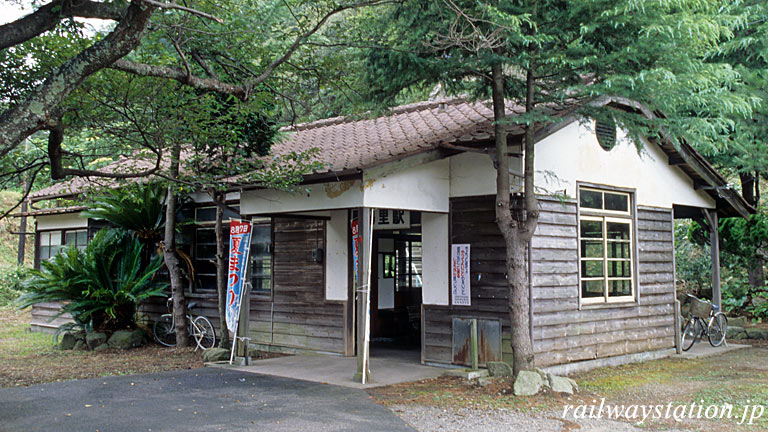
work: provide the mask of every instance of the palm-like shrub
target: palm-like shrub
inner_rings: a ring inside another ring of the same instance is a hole
[[[135,235],[147,245],[151,245],[162,238],[165,221],[165,189],[161,184],[154,183],[152,184],[135,184],[116,189],[106,190],[89,205],[89,209],[81,213],[83,217],[105,221],[129,231]]]
[[[162,296],[167,284],[156,281],[153,277],[162,265],[161,257],[155,256],[145,266],[142,262],[142,243],[124,230],[102,229],[93,239],[83,252],[71,247],[49,260],[41,263],[41,269],[33,271],[32,275],[23,285],[25,292],[18,300],[19,307],[23,308],[41,302],[62,301],[61,313],[70,313],[77,324],[90,328],[108,331],[134,327],[136,310],[140,302],[152,296]]]

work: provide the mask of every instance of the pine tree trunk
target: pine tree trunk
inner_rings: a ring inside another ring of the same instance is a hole
[[[189,344],[189,336],[186,318],[186,302],[180,266],[180,259],[176,249],[176,207],[177,199],[173,186],[169,185],[167,189],[166,200],[166,221],[164,237],[164,259],[169,272],[172,294],[176,339],[178,347],[187,347]],[[180,147],[176,146],[173,151],[170,174],[172,179],[178,177],[179,167]]]
[[[215,192],[213,197],[217,204],[215,229],[216,233],[216,281],[218,297],[218,310],[220,322],[220,347],[225,348],[229,348],[230,341],[229,334],[226,323],[226,300],[227,288],[226,284],[227,276],[226,250],[225,237],[223,230],[223,208],[220,204],[224,204],[225,193]]]
[[[510,343],[513,353],[513,370],[516,376],[521,370],[531,370],[535,364],[529,326],[529,295],[527,279],[526,254],[525,254],[527,242],[530,238],[527,221],[515,220],[512,216],[510,201],[510,179],[507,138],[505,121],[504,88],[504,80],[501,64],[492,66],[492,90],[494,114],[495,162],[497,172],[496,187],[496,219],[497,225],[505,242],[508,301],[511,329]],[[530,171],[526,154],[526,197],[533,192],[532,153]],[[532,203],[536,207],[535,194]]]

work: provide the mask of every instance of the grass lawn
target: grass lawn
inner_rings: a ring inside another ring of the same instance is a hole
[[[607,405],[663,405],[665,411],[667,404],[690,406],[695,401],[694,414],[699,406],[732,404],[733,419],[683,419],[677,422],[674,418],[654,420],[650,417],[642,424],[623,420],[645,430],[700,430],[759,431],[768,430],[768,348],[761,346],[694,360],[666,359],[617,367],[599,369],[572,376],[580,384],[580,392],[573,396],[548,392],[531,397],[516,397],[511,393],[512,380],[496,379],[490,384],[484,387],[455,378],[444,377],[375,389],[369,392],[382,403],[392,407],[416,404],[452,410],[466,408],[496,411],[511,410],[543,418],[562,417],[564,405],[599,405],[603,397]],[[764,412],[752,425],[746,424],[753,409],[760,411],[761,406]],[[745,405],[750,405],[745,424],[739,424]]]
[[[85,351],[60,351],[53,348],[53,335],[29,332],[30,314],[29,310],[20,312],[8,307],[0,307],[0,387],[24,386],[43,383],[104,376],[156,372],[169,370],[198,368],[203,366],[200,352],[194,352],[193,348],[181,349],[168,348],[153,345],[127,350],[108,350],[96,353]]]

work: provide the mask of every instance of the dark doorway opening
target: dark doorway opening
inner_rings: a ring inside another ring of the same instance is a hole
[[[371,354],[389,354],[388,350],[407,351],[418,354],[421,347],[422,265],[422,254],[420,216],[417,212],[411,212],[411,225],[408,229],[392,230],[378,229],[374,231],[371,289]]]

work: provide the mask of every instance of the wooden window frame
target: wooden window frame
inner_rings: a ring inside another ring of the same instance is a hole
[[[59,251],[56,255],[62,251],[64,249],[68,247],[66,240],[67,233],[74,232],[85,231],[86,235],[86,240],[85,247],[90,241],[88,234],[88,227],[80,227],[76,228],[63,228],[53,229],[37,230],[35,236],[35,255],[34,264],[35,268],[39,268],[41,262],[56,256],[50,253],[50,235],[56,233],[60,236]],[[49,249],[49,255],[46,259],[42,257],[42,247],[48,247]],[[42,245],[42,236],[45,234],[49,236],[49,240],[46,246]]]
[[[614,187],[577,182],[577,234],[578,263],[577,267],[579,308],[586,307],[610,305],[633,305],[638,302],[637,245],[637,232],[635,195],[634,190]],[[629,228],[629,259],[613,259],[608,257],[608,245],[607,224],[611,222],[627,224]],[[581,224],[583,220],[599,221],[602,226],[602,259],[582,258],[582,240],[590,240],[590,238],[582,237]],[[582,190],[587,190],[602,193],[603,209],[590,208],[581,206],[581,194]],[[627,211],[605,210],[605,193],[627,196]],[[609,277],[608,266],[610,261],[629,261],[631,276],[628,278]],[[582,277],[582,263],[584,261],[603,261],[603,277],[586,278]],[[595,297],[584,297],[582,285],[583,280],[603,280],[603,296]],[[630,295],[622,296],[609,296],[609,283],[613,280],[626,280],[630,282]]]

